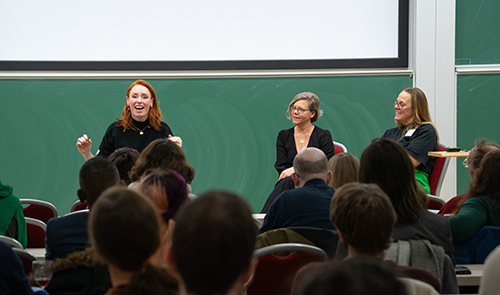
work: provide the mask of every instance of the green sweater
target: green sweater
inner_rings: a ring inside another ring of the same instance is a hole
[[[471,237],[483,226],[500,226],[500,211],[494,211],[489,196],[476,196],[468,199],[455,217],[449,217],[449,219],[453,240],[465,240]]]
[[[8,236],[18,240],[25,249],[27,245],[27,233],[26,224],[23,212],[23,208],[18,198],[14,195],[12,193],[13,190],[11,186],[3,185],[0,180],[0,235]]]

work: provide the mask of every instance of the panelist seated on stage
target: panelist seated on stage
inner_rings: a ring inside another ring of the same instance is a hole
[[[273,229],[298,226],[304,226],[329,229],[334,229],[333,225],[329,219],[329,208],[331,199],[335,192],[334,188],[330,187],[327,183],[332,176],[332,172],[328,170],[328,161],[324,152],[317,148],[306,148],[297,154],[293,162],[295,172],[291,175],[296,187],[297,188],[285,191],[277,197],[270,207],[267,213],[262,227],[260,233]]]
[[[53,260],[57,258],[63,258],[73,252],[83,250],[89,246],[87,224],[89,213],[86,211],[80,212],[78,211],[74,213],[66,216],[53,218],[48,221],[46,232],[46,259]],[[103,191],[110,187],[120,183],[119,173],[114,163],[103,157],[97,157],[91,159],[84,163],[79,173],[80,189],[78,189],[77,194],[81,202],[87,202],[90,210],[95,202]]]
[[[279,175],[278,181],[273,190],[268,197],[260,213],[267,213],[270,206],[283,191],[295,188],[291,176],[294,172],[293,161],[298,152],[307,147],[316,147],[323,151],[329,160],[334,154],[334,146],[330,132],[318,127],[313,124],[322,116],[323,112],[320,108],[320,101],[318,96],[311,92],[304,92],[296,95],[290,103],[286,113],[287,118],[292,120],[294,127],[279,132],[276,142],[276,158],[275,167]]]
[[[418,184],[426,190],[427,194],[430,194],[429,177],[434,167],[436,161],[435,157],[428,156],[428,151],[437,151],[439,138],[437,130],[431,120],[427,99],[422,89],[416,88],[404,88],[397,98],[394,102],[396,128],[389,129],[383,134],[382,138],[392,139],[400,144],[409,154],[412,164],[415,169],[415,176]]]
[[[290,103],[286,113],[287,117],[293,121],[294,127],[286,130],[281,130],[278,135],[276,144],[277,156],[275,167],[280,175],[279,179],[286,177],[291,176],[294,171],[293,161],[298,152],[307,147],[317,147],[323,151],[329,160],[334,154],[334,147],[331,135],[328,130],[324,130],[314,125],[323,112],[320,108],[320,100],[316,94],[309,92],[305,92],[297,94]]]

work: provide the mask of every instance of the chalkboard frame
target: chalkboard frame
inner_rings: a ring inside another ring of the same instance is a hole
[[[169,70],[176,71],[209,70],[257,70],[286,69],[334,69],[357,68],[408,68],[409,5],[409,1],[405,0],[399,0],[398,6],[399,10],[398,23],[398,57],[394,58],[350,59],[293,60],[264,60],[214,61],[10,61],[0,60],[0,70],[5,71],[149,71]]]

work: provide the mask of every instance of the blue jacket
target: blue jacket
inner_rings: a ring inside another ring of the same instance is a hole
[[[319,179],[312,179],[305,183],[303,187],[285,191],[277,197],[270,207],[267,213],[262,227],[260,233],[273,229],[302,226],[331,229],[335,229],[329,218],[330,205],[335,189],[327,185],[326,181]]]
[[[46,259],[53,260],[57,258],[64,258],[69,254],[73,252],[83,250],[88,247],[89,240],[88,238],[87,223],[89,214],[88,211],[84,211],[78,212],[66,216],[50,219],[47,224],[46,235]]]

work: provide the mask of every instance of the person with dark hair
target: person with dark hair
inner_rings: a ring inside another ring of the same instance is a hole
[[[164,268],[155,266],[150,263],[150,258],[159,248],[161,239],[158,214],[154,205],[145,197],[136,192],[123,187],[116,187],[106,190],[96,202],[90,214],[89,221],[89,231],[93,247],[100,256],[107,262],[111,280],[112,288],[105,294],[130,294],[139,295],[162,294],[166,295],[178,294],[178,281]]]
[[[128,186],[131,188],[136,189],[139,184],[140,178],[144,173],[148,169],[161,167],[165,169],[170,169],[179,173],[185,180],[188,185],[188,193],[191,192],[190,184],[194,178],[195,174],[195,170],[188,162],[182,149],[172,141],[168,139],[163,138],[152,141],[144,150],[139,157],[129,174],[130,177],[133,182]]]
[[[488,152],[483,158],[471,184],[465,201],[461,207],[457,208],[458,212],[455,216],[449,218],[452,233],[454,241],[462,241],[471,237],[482,227],[486,225],[500,226],[500,149],[496,148]]]
[[[464,167],[467,168],[470,177],[473,182],[478,169],[483,158],[488,152],[493,150],[500,149],[499,145],[491,141],[487,141],[483,137],[475,140],[475,146],[471,150],[467,158],[463,162]],[[467,193],[455,197],[447,201],[439,211],[438,214],[444,215],[449,214],[455,215],[469,196]]]
[[[159,138],[168,138],[180,146],[182,146],[182,141],[180,137],[174,137],[170,127],[163,121],[161,111],[158,104],[156,94],[151,84],[143,80],[137,80],[128,87],[125,104],[120,119],[110,125],[106,131],[96,155],[107,157],[115,150],[122,147],[128,147],[136,149],[140,152],[152,141]],[[87,161],[95,156],[91,153],[92,141],[85,133],[82,137],[78,138],[76,145],[79,151]]]
[[[156,207],[161,215],[160,230],[162,239],[160,245],[159,251],[153,257],[152,262],[158,264],[163,264],[167,262],[167,251],[171,245],[171,236],[175,227],[175,223],[174,219],[178,210],[189,201],[186,182],[182,176],[175,171],[170,169],[166,170],[160,167],[160,168],[146,170],[143,177],[139,185],[138,191],[149,197]]]
[[[347,248],[348,258],[352,258],[360,256],[368,256],[380,259],[381,263],[385,264],[387,268],[392,269],[398,276],[411,278],[420,280],[431,285],[439,292],[441,291],[438,279],[430,273],[426,271],[410,267],[399,266],[394,262],[387,260],[382,261],[386,256],[386,251],[390,246],[392,241],[391,236],[397,217],[389,197],[375,184],[348,183],[338,189],[332,199],[330,210],[330,218],[335,227],[340,239]]]
[[[265,217],[264,222],[258,233],[262,233],[272,229],[299,226],[304,226],[328,229],[334,229],[333,225],[329,219],[329,205],[332,197],[335,192],[334,188],[330,187],[327,183],[331,178],[332,172],[327,169],[328,161],[324,152],[317,148],[306,148],[298,153],[294,160],[294,171],[292,178],[296,188],[291,190],[284,191],[271,205]]]
[[[108,156],[108,160],[109,160],[115,164],[119,172],[120,178],[125,185],[129,185],[132,181],[129,176],[129,173],[135,164],[140,154],[137,150],[128,147],[124,147],[115,150],[112,154]]]
[[[429,177],[434,167],[436,161],[435,157],[428,156],[428,151],[437,151],[439,139],[437,130],[432,122],[429,111],[427,99],[424,92],[420,89],[415,87],[413,88],[404,88],[395,101],[393,101],[395,112],[395,121],[398,127],[387,130],[383,135],[382,138],[392,139],[400,144],[407,152],[410,158],[412,165],[415,169],[415,176],[418,184],[430,195]]]
[[[12,247],[0,241],[0,289],[2,295],[33,295],[37,294],[33,290],[29,283],[28,277],[26,275],[24,271],[22,262],[19,257],[12,249]]]
[[[328,162],[328,169],[333,173],[328,185],[334,188],[339,188],[343,185],[347,183],[354,182],[358,182],[359,170],[359,160],[353,155],[349,153],[340,153],[333,156]]]
[[[363,152],[360,161],[360,165],[359,178],[361,183],[373,183],[378,185],[390,198],[396,213],[397,221],[391,237],[395,240],[426,239],[433,244],[441,246],[453,261],[454,254],[450,226],[446,217],[429,212],[426,207],[427,197],[425,193],[417,184],[415,180],[414,169],[412,162],[405,149],[394,141],[389,139],[376,139]]]
[[[399,295],[413,294],[406,292],[405,284],[395,276],[394,272],[381,263],[378,259],[367,257],[360,257],[340,262],[324,263],[316,265],[312,268],[299,272],[294,285],[293,295]],[[435,291],[427,294],[439,294]],[[426,289],[432,291],[432,286]]]
[[[172,241],[172,246],[168,254],[170,267],[178,273],[182,279],[180,294],[201,295],[207,295],[242,294],[245,285],[252,276],[256,265],[256,259],[252,258],[256,237],[256,230],[249,206],[243,199],[232,193],[221,191],[208,191],[182,208],[177,217],[177,222]]]
[[[83,250],[88,246],[88,234],[87,229],[88,211],[77,212],[63,217],[56,217],[49,220],[47,224],[45,243],[46,241],[46,259],[53,260],[57,258],[63,258],[73,252]],[[78,197],[82,203],[87,201],[90,211],[95,202],[103,191],[112,186],[119,184],[120,180],[118,171],[116,167],[112,162],[105,158],[97,157],[85,162],[79,173],[80,189],[77,190]]]
[[[27,228],[23,211],[23,207],[20,202],[19,198],[13,194],[13,188],[8,185],[4,185],[0,180],[0,235],[10,237],[20,242],[23,247],[27,247]]]

